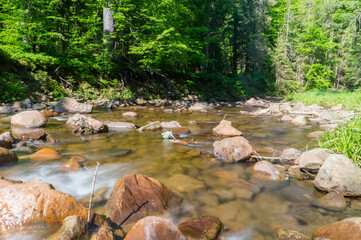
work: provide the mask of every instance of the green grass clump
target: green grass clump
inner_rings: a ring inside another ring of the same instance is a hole
[[[326,131],[319,139],[319,143],[320,147],[329,149],[339,153],[341,153],[352,159],[355,163],[361,166],[361,115],[356,115],[350,122],[332,131]]]
[[[361,91],[357,90],[352,92],[341,92],[329,90],[317,90],[311,90],[306,92],[300,93],[292,93],[286,96],[286,100],[293,102],[302,102],[306,105],[318,104],[322,106],[329,107],[334,106],[338,104],[343,104],[343,109],[348,110],[352,110],[361,111]]]

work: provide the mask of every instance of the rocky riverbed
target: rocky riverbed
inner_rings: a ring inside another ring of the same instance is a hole
[[[80,103],[73,99],[65,98],[57,102],[33,104],[29,99],[0,107],[0,239],[116,239],[120,237],[127,239],[144,239],[147,235],[154,239],[282,239],[311,239],[321,237],[332,239],[360,239],[361,190],[361,169],[345,156],[317,148],[317,136],[326,130],[331,130],[349,121],[354,113],[342,110],[342,106],[326,109],[317,105],[306,106],[302,104],[278,103],[257,99],[252,99],[246,102],[225,102],[203,103],[190,98],[181,101],[157,100],[147,101],[140,99],[125,102],[101,100]],[[90,224],[87,224],[89,197],[94,172],[98,161],[100,165],[97,174]],[[172,132],[168,139],[164,139],[161,132]]]

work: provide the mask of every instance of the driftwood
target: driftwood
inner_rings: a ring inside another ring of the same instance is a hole
[[[96,179],[98,168],[100,164],[98,161],[97,164],[93,177],[91,193],[90,198],[88,212],[88,214],[87,223],[89,227],[90,221],[91,211],[93,198],[94,196],[94,191]]]
[[[252,155],[251,158],[258,160],[274,160],[285,161],[289,161],[290,159],[278,157],[267,157],[256,155]]]

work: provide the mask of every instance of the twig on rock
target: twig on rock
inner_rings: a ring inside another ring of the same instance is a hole
[[[90,198],[88,212],[88,214],[87,223],[89,227],[90,221],[91,211],[93,198],[94,196],[94,191],[96,179],[98,168],[100,164],[98,161],[97,164],[93,177],[91,193]]]

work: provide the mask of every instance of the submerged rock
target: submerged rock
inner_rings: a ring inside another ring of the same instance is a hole
[[[124,240],[141,240],[149,239],[167,240],[165,239],[174,240],[186,240],[186,239],[179,229],[169,220],[157,217],[152,216],[146,217],[138,221],[136,224],[127,235]]]
[[[139,174],[130,174],[119,179],[115,185],[108,201],[105,206],[109,217],[114,223],[121,224],[126,218],[127,220],[122,227],[125,231],[129,231],[140,218],[152,215],[160,215],[168,212],[171,208],[176,207],[181,203],[182,199],[177,195],[166,187],[166,186],[155,179]]]
[[[276,234],[277,240],[311,240],[311,238],[299,232],[293,230],[283,229],[279,229]]]
[[[48,148],[44,148],[34,153],[29,156],[32,160],[44,161],[60,159],[61,157],[61,155],[55,150]]]
[[[31,133],[27,133],[19,134],[17,137],[18,139],[26,141],[32,140],[33,141],[40,140],[45,141],[47,140],[46,137],[47,136],[45,132],[42,130],[38,129],[36,130],[29,132]]]
[[[67,125],[71,128],[74,133],[85,134],[93,134],[107,132],[108,130],[107,126],[103,123],[93,118],[89,117],[79,114],[75,114],[73,117],[69,118],[65,125]]]
[[[186,175],[180,174],[176,174],[172,176],[166,181],[166,184],[170,189],[174,189],[177,193],[181,193],[185,192],[186,193],[194,191],[201,190],[205,188],[205,186],[204,182]]]
[[[214,128],[213,127],[212,133],[213,131],[213,135],[220,136],[224,136],[228,137],[235,136],[242,136],[243,134],[242,132],[233,127],[231,121],[223,120],[222,120],[219,125]]]
[[[314,232],[312,237],[315,238],[321,237],[328,238],[334,240],[357,240],[361,239],[361,218],[359,217],[354,217],[352,218],[348,218],[319,228]]]
[[[321,136],[323,136],[321,135],[325,132],[323,131],[314,131],[316,132],[312,132],[307,135],[307,137],[312,138],[317,138]]]
[[[197,103],[193,104],[191,107],[190,105],[189,111],[194,112],[205,112],[213,110],[214,109],[210,106],[205,105],[205,104],[200,103]]]
[[[54,234],[47,239],[49,240],[79,240],[86,239],[87,231],[87,225],[85,219],[79,216],[73,215],[74,216],[69,216],[64,219],[63,222],[62,227]]]
[[[228,138],[218,141],[214,142],[213,146],[214,148],[214,154],[216,158],[227,162],[235,162],[247,160],[250,158],[253,152],[253,148],[252,147],[247,140],[243,137],[234,137],[232,138]]]
[[[37,180],[26,182],[0,178],[0,207],[0,232],[20,227],[26,224],[38,222],[45,222],[49,224],[57,223],[61,223],[66,217],[74,215],[79,216],[85,220],[87,217],[88,209],[69,195],[61,192],[54,189],[52,185]],[[99,225],[104,222],[102,218],[92,213],[92,219],[94,219],[94,224]]]
[[[12,152],[4,148],[0,147],[0,167],[11,164],[17,163],[18,159],[18,158],[15,153]]]
[[[336,189],[341,190],[344,196],[361,196],[361,168],[355,164],[352,160],[341,154],[331,154],[325,161],[319,170],[314,182],[315,187],[321,191],[330,192]]]
[[[185,222],[181,223],[178,227],[180,230],[188,240],[209,240],[218,239],[218,236],[222,233],[223,229],[224,228],[222,223],[219,218],[210,216],[202,216],[204,217],[200,217],[193,219],[191,219]]]
[[[137,113],[133,112],[126,112],[121,115],[124,117],[137,117],[138,116]]]
[[[340,193],[336,191],[337,192],[331,192],[320,198],[316,199],[312,202],[312,204],[318,207],[330,210],[337,211],[342,211],[346,209],[346,201],[342,193]]]
[[[77,102],[76,100],[72,98],[65,97],[61,99],[60,99],[58,103],[56,104],[54,108],[56,112],[61,113],[91,113],[92,111],[92,106],[88,104],[82,103]]]
[[[40,112],[36,111],[25,111],[23,112],[22,112],[12,116],[11,119],[11,125],[28,128],[38,128],[45,127],[47,120]]]

